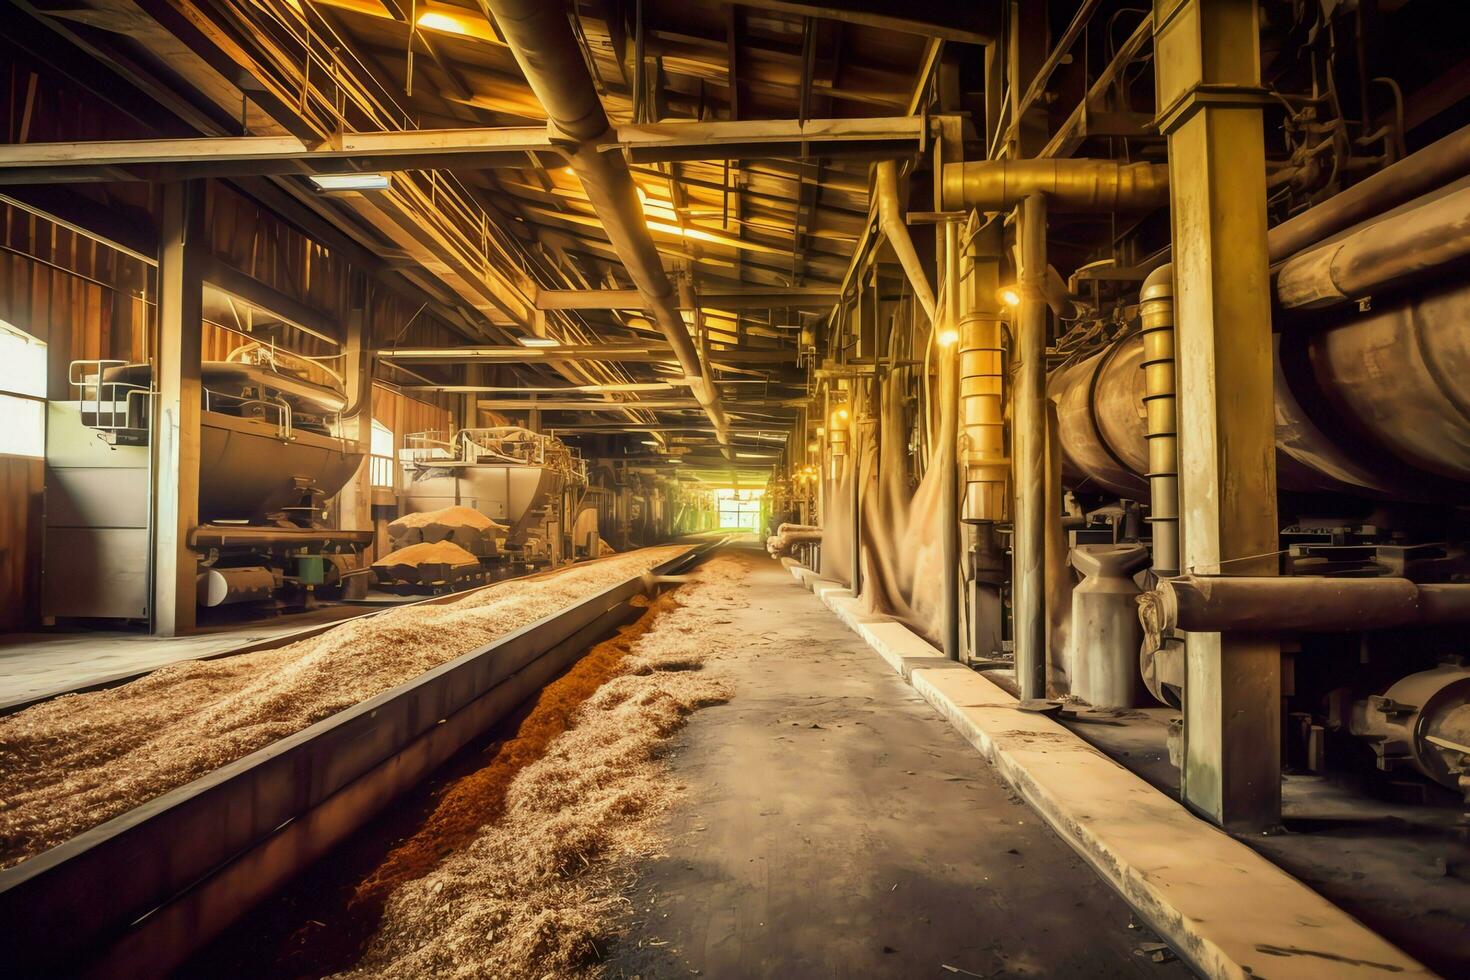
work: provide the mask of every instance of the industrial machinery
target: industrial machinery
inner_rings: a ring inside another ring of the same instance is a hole
[[[516,426],[461,429],[454,433],[424,432],[408,435],[398,459],[408,479],[402,495],[403,513],[420,513],[453,506],[469,507],[506,526],[505,549],[509,556],[527,562],[558,564],[572,557],[571,536],[587,481],[585,462],[559,439]]]
[[[201,369],[199,525],[190,532],[188,546],[199,555],[198,600],[201,607],[270,602],[295,607],[340,590],[343,574],[356,568],[371,532],[338,530],[327,525],[324,505],[358,470],[365,448],[341,435],[342,394],[290,367],[279,353],[258,357],[249,344],[226,361],[205,362]],[[168,421],[152,418],[152,367],[148,364],[96,359],[70,363],[73,400],[49,402],[43,608],[47,619],[76,617],[145,620],[150,616],[151,483],[156,439],[169,437]]]

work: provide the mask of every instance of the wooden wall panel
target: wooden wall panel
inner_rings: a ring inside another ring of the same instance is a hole
[[[0,632],[11,632],[33,628],[38,624],[39,616],[41,536],[42,530],[42,494],[44,465],[41,459],[0,455]]]

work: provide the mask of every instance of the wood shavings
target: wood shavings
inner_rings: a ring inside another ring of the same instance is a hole
[[[503,582],[444,605],[408,607],[346,622],[322,634],[281,648],[219,659],[176,663],[118,688],[60,697],[0,719],[0,867],[10,866],[240,758],[673,557],[682,546],[646,549],[536,577]]]
[[[582,706],[573,728],[556,738],[542,758],[523,769],[509,786],[503,815],[426,876],[403,885],[389,900],[380,931],[361,962],[346,976],[377,977],[421,976],[531,978],[591,974],[625,903],[619,869],[628,859],[656,854],[663,842],[655,820],[679,797],[660,758],[663,743],[679,730],[690,711],[728,698],[726,682],[712,669],[690,669],[735,649],[741,641],[711,622],[719,613],[745,605],[738,586],[746,567],[735,558],[716,557],[676,594],[679,604],[636,641],[621,666],[623,673],[605,684]]]

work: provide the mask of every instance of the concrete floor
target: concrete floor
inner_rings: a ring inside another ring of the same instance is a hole
[[[867,647],[778,564],[748,550],[750,605],[726,627],[750,638],[747,657],[727,666],[736,681],[732,702],[697,713],[674,743],[670,762],[687,796],[669,819],[672,841],[667,856],[642,867],[630,914],[630,934],[611,951],[607,975],[747,977],[1188,976],[1177,961],[1158,966],[1139,950],[1155,938],[1130,926],[1130,910],[993,773],[973,749]]]
[[[1330,777],[1292,772],[1283,777],[1283,829],[1272,834],[1241,837],[1245,843],[1444,977],[1470,977],[1470,853],[1460,801],[1452,794],[1407,775],[1396,780],[1365,780],[1342,775]],[[1167,724],[1179,712],[1164,707],[1124,713],[1084,711],[1079,721],[1066,723],[1073,731],[1172,797],[1179,796],[1179,771],[1168,760]],[[1409,803],[1385,797],[1396,786],[1426,796]]]

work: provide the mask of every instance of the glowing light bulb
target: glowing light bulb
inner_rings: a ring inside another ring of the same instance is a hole
[[[937,337],[937,342],[944,347],[949,347],[957,344],[960,338],[958,330],[951,328],[947,328],[940,331]]]
[[[1007,286],[1001,288],[997,294],[1002,303],[1008,306],[1014,307],[1018,306],[1021,301],[1021,295],[1018,289],[1013,286]]]
[[[848,410],[844,408],[840,408],[833,413],[833,426],[839,426],[847,422],[850,416]]]

